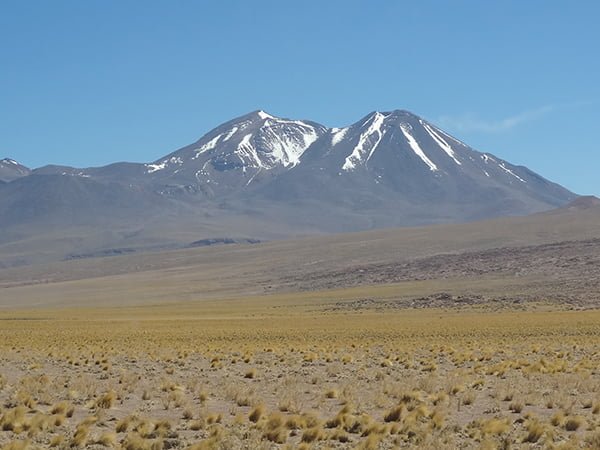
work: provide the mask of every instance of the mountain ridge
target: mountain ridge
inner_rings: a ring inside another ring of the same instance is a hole
[[[94,254],[116,248],[140,249],[159,246],[184,246],[203,239],[220,238],[265,240],[377,228],[471,221],[502,216],[527,215],[563,206],[576,198],[575,194],[522,166],[514,165],[490,153],[480,152],[428,121],[406,110],[399,109],[390,111],[373,111],[346,127],[332,128],[313,121],[277,117],[259,109],[219,125],[192,143],[149,163],[120,162],[99,167],[79,168],[49,164],[32,170],[9,159],[1,160],[0,172],[0,227],[7,230],[4,246],[0,243],[0,261],[29,261],[57,254]],[[64,248],[47,242],[58,237]]]

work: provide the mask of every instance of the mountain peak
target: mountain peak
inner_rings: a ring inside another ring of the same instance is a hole
[[[49,165],[32,172],[9,157],[0,161],[0,226],[2,237],[13,236],[26,241],[25,229],[34,233],[52,230],[51,239],[56,239],[55,229],[76,237],[82,227],[91,229],[109,249],[146,242],[160,246],[201,233],[189,241],[223,235],[268,238],[364,229],[463,221],[544,211],[563,206],[576,198],[574,194],[521,166],[517,166],[488,153],[480,153],[434,125],[406,110],[374,111],[344,128],[329,128],[312,121],[277,117],[263,110],[253,111],[217,126],[193,143],[147,164],[114,164],[103,167],[82,169]],[[584,198],[572,204],[572,208],[588,208],[587,214],[596,210],[600,199]],[[106,233],[107,228],[125,232]],[[31,252],[42,253],[37,246]]]
[[[279,118],[261,109],[259,110],[255,110],[248,113],[234,120],[238,121],[242,121],[247,120],[254,121],[275,120],[279,120]]]
[[[407,110],[401,109],[394,109],[396,110],[388,111],[382,111],[380,112],[386,116],[395,116],[393,117],[408,116],[417,117],[417,115]]]
[[[0,180],[6,182],[12,181],[13,180],[30,174],[31,170],[25,166],[21,164],[15,160],[10,158],[5,158],[0,161]]]
[[[274,116],[268,113],[263,110],[259,110],[256,114],[262,119],[264,120],[269,119],[273,119],[275,120],[278,119]]]

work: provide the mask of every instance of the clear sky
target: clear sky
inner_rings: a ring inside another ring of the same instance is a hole
[[[373,110],[408,109],[445,129],[480,151],[489,151],[515,164],[523,164],[579,193],[600,195],[600,113],[600,1],[410,1],[390,0],[254,1],[0,0],[0,157],[11,157],[33,168],[50,163],[83,167],[119,161],[149,162],[195,140],[220,123],[259,108],[278,116],[314,120],[329,126],[346,126]]]

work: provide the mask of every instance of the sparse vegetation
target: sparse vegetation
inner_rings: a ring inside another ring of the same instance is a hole
[[[600,312],[519,311],[515,312],[412,310],[361,313],[314,310],[316,302],[304,311],[277,308],[277,320],[263,320],[273,311],[267,298],[244,312],[236,307],[236,317],[225,320],[233,309],[213,310],[212,320],[202,320],[204,306],[187,306],[183,313],[166,308],[44,311],[44,318],[33,321],[4,321],[0,333],[0,448],[104,448],[127,449],[194,448],[368,448],[422,447],[431,448],[503,448],[527,445],[561,448],[592,448],[598,441],[600,394],[595,338],[600,332]],[[36,318],[37,311],[19,313]]]

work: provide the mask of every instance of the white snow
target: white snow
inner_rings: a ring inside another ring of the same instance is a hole
[[[254,175],[252,175],[248,182],[247,182],[245,186],[248,186],[255,178],[261,171],[263,169],[259,168]]]
[[[488,177],[490,177],[489,173],[487,171],[483,170],[484,174]]]
[[[262,136],[264,140],[264,145],[269,151],[269,155],[275,164],[280,164],[285,167],[297,165],[304,151],[318,139],[318,134],[313,126],[300,121],[289,121],[281,119],[277,119],[271,123],[269,120],[261,127]]]
[[[331,145],[334,146],[341,142],[345,136],[348,130],[348,128],[332,128],[331,130],[332,134]]]
[[[470,147],[463,142],[456,138],[450,135],[444,131],[438,128],[436,128],[438,131],[448,138],[456,142],[465,147],[470,148]]]
[[[438,171],[437,166],[431,161],[420,147],[418,143],[415,139],[410,133],[411,128],[409,124],[401,124],[400,127],[402,132],[406,138],[411,148],[417,156],[419,156],[424,163],[427,164],[431,171]]]
[[[456,158],[455,153],[451,146],[438,134],[427,124],[420,120],[420,122],[425,129],[430,135],[442,150],[448,154],[454,161],[458,166],[463,164]]]
[[[490,161],[494,162],[498,162],[495,159],[487,154],[482,154],[481,157],[484,161],[486,164]]]
[[[376,134],[375,142],[371,147],[365,162],[369,160],[379,144],[383,136],[384,132],[381,128],[384,122],[386,116],[378,112],[377,112],[372,117],[371,124],[365,133],[362,133],[357,144],[350,155],[345,160],[342,169],[346,171],[354,170],[357,164],[363,161],[367,150],[364,144],[371,143],[371,136]]]
[[[167,164],[166,162],[162,162],[159,164],[145,164],[145,167],[148,168],[147,173],[146,171],[147,174],[154,173],[154,172],[162,170],[166,168]]]
[[[164,169],[171,164],[183,165],[183,160],[179,157],[174,156],[164,160],[157,164],[145,164],[145,167],[149,169],[145,172],[148,174]]]
[[[269,114],[262,110],[261,109],[258,113],[259,117],[264,120],[268,119],[272,119],[276,120],[277,119],[273,116]]]
[[[238,130],[238,128],[239,127],[235,126],[227,133],[223,139],[223,142],[227,142]]]
[[[18,165],[18,162],[9,158],[7,158],[1,161],[4,162],[14,165]]]
[[[215,148],[219,140],[223,135],[224,134],[220,134],[215,137],[195,150],[196,154],[192,159],[196,159],[202,154]]]
[[[257,153],[256,150],[250,141],[252,134],[248,134],[243,137],[241,141],[238,145],[238,148],[235,153],[239,156],[243,163],[248,163],[244,158],[249,159],[254,161],[255,167],[262,168],[264,166]]]
[[[63,171],[60,176],[82,177],[80,178],[90,178],[91,176],[81,171],[79,172],[69,172]]]
[[[504,162],[503,162],[499,164],[499,167],[507,173],[518,179],[520,181],[524,183],[527,181],[517,175],[511,170],[506,167]]]

